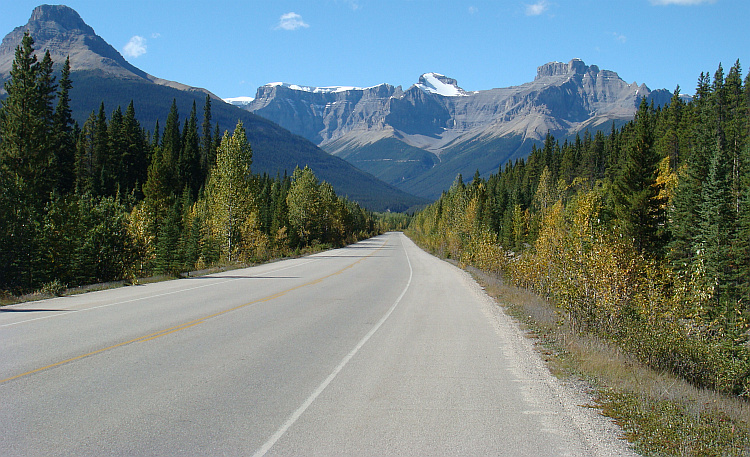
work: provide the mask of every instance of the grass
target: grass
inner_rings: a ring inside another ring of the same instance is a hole
[[[750,402],[740,398],[723,395],[709,390],[699,389],[668,373],[658,372],[644,366],[618,348],[599,338],[574,332],[552,304],[532,292],[506,283],[499,277],[487,274],[472,267],[465,267],[491,296],[537,340],[537,346],[554,374],[560,378],[582,380],[591,385],[596,403],[604,414],[614,419],[621,427],[635,450],[645,456],[750,456]]]

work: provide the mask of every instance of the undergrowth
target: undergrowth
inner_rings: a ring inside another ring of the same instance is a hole
[[[616,421],[635,450],[645,456],[750,456],[750,404],[746,400],[695,387],[667,372],[660,372],[647,367],[605,340],[591,335],[579,333],[569,326],[553,305],[532,292],[506,283],[498,275],[491,275],[472,267],[466,267],[493,298],[494,298],[537,339],[537,346],[554,374],[562,379],[582,379],[592,386],[596,403],[605,415]]]

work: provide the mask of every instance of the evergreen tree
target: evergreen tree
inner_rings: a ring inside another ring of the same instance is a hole
[[[183,187],[178,166],[179,157],[181,153],[181,136],[179,126],[179,116],[176,104],[174,98],[158,145],[161,190],[168,194],[170,199],[175,198]],[[152,163],[157,158],[152,156]],[[159,137],[157,135],[154,139],[158,141]],[[166,210],[171,203],[164,208]]]
[[[701,203],[697,209],[698,223],[698,231],[694,244],[693,250],[696,254],[697,260],[705,267],[704,283],[700,286],[714,297],[714,308],[719,314],[719,304],[726,301],[733,294],[734,290],[730,265],[732,257],[730,242],[733,236],[734,224],[732,214],[730,194],[730,188],[728,180],[728,163],[722,149],[717,148],[711,159],[708,176],[706,182],[702,188]]]
[[[149,162],[146,141],[142,130],[136,118],[133,101],[131,101],[127,108],[123,119],[120,133],[123,144],[123,152],[121,157],[122,171],[122,180],[123,190],[129,193],[135,191],[137,196],[140,197],[141,191],[140,187],[146,180]]]
[[[75,190],[78,195],[88,194],[93,194],[96,184],[96,169],[94,145],[94,133],[96,121],[96,114],[92,112],[77,137],[75,167]]]
[[[162,221],[158,228],[158,232],[156,248],[155,270],[157,274],[168,274],[172,275],[178,273],[181,269],[179,247],[179,243],[181,228],[181,221],[179,207],[179,201],[175,201],[166,213],[166,217]]]
[[[207,179],[208,173],[215,163],[215,157],[214,140],[212,134],[212,126],[211,99],[209,95],[207,95],[204,107],[203,114],[200,161],[201,171],[201,184]]]
[[[656,155],[653,145],[652,116],[653,110],[643,97],[637,113],[631,136],[625,146],[623,160],[614,184],[614,211],[624,234],[633,240],[634,245],[639,251],[652,255],[660,255],[664,246],[665,236],[663,229],[664,218],[662,203],[658,197],[659,193],[657,182],[658,165],[660,158]]]
[[[0,275],[6,282],[0,286],[24,291],[38,283],[37,275],[42,260],[40,235],[44,206],[50,199],[51,193],[56,184],[54,170],[55,162],[51,147],[52,103],[55,88],[52,73],[52,62],[47,52],[41,63],[37,61],[33,47],[34,39],[25,32],[21,45],[16,48],[9,79],[4,85],[7,95],[0,105],[0,172],[4,175],[0,198],[0,211],[7,219],[3,218],[0,250],[4,257]]]
[[[182,134],[181,149],[178,161],[178,184],[189,187],[193,199],[197,197],[198,192],[203,183],[201,179],[200,148],[197,121],[196,105],[194,101],[189,117],[185,122]]]
[[[66,58],[58,85],[57,102],[53,120],[53,152],[56,156],[55,160],[56,168],[56,190],[63,194],[72,192],[75,188],[75,168],[76,146],[74,130],[74,123],[70,106],[70,99],[69,92],[72,88],[72,82],[70,78],[70,60]]]
[[[93,138],[94,188],[95,195],[100,196],[110,196],[114,195],[116,191],[117,175],[117,165],[114,158],[111,154],[108,131],[108,127],[104,103],[102,102],[94,125]]]
[[[126,183],[126,164],[125,164],[127,152],[124,135],[123,128],[124,117],[120,106],[118,106],[112,113],[107,127],[108,149],[108,155],[112,164],[111,169],[112,182],[108,187],[115,193],[120,192],[124,193],[128,191]]]
[[[51,75],[51,60],[46,53],[43,63],[39,63],[34,52],[34,39],[26,32],[23,37],[21,45],[16,48],[9,79],[4,86],[8,95],[2,102],[0,113],[0,163],[4,164],[8,172],[17,178],[23,192],[35,206],[43,205],[49,198],[49,194],[55,184],[53,171],[54,159],[51,150],[50,135],[52,112],[51,103],[54,90],[54,79]]]

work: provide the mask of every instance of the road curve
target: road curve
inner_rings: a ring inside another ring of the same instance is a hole
[[[0,308],[0,455],[530,455],[537,456],[632,455],[612,424],[581,404],[587,401],[553,379],[518,328],[462,270],[426,254],[400,233],[389,233],[342,249],[220,274],[109,290]]]

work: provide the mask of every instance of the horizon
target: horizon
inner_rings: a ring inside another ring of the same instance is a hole
[[[744,32],[744,18],[750,17],[750,4],[739,0],[639,0],[635,2],[599,2],[591,0],[575,0],[564,5],[546,0],[493,2],[488,0],[455,3],[418,0],[328,0],[321,2],[288,1],[242,3],[220,2],[196,11],[197,3],[171,0],[154,4],[139,0],[127,3],[108,3],[106,8],[91,0],[73,0],[65,3],[130,63],[153,76],[207,89],[221,98],[254,97],[257,88],[274,81],[313,87],[347,86],[370,87],[385,83],[406,88],[417,83],[420,75],[433,72],[456,79],[461,88],[472,91],[519,85],[534,80],[537,67],[552,61],[568,62],[576,57],[603,70],[615,71],[627,83],[645,84],[652,90],[681,88],[682,94],[693,94],[701,71],[713,75],[720,63],[726,73],[738,58],[741,64],[748,61],[749,40]],[[4,35],[25,24],[39,2],[21,0],[5,7],[6,13],[0,20]]]

